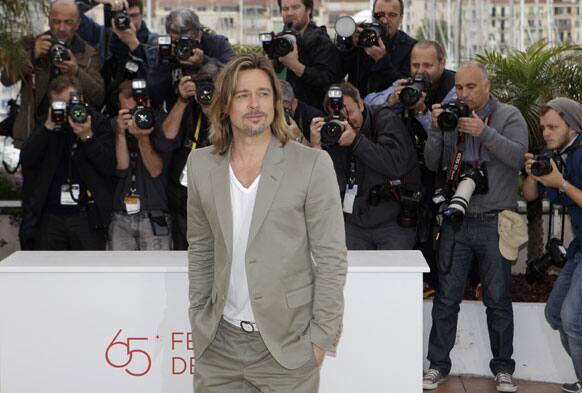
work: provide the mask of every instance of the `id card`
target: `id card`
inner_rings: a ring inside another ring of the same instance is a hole
[[[180,176],[180,179],[179,179],[181,186],[182,184],[185,188],[186,187],[188,186],[187,181],[187,165],[185,165],[183,170]]]
[[[358,186],[356,183],[351,189],[347,184],[344,197],[343,204],[343,210],[345,213],[352,214],[353,210],[353,206],[357,195]]]
[[[79,200],[80,192],[80,184],[74,184],[70,185],[68,184],[63,184],[61,187],[60,205],[77,205]]]
[[[129,215],[136,214],[140,212],[140,200],[139,195],[135,194],[133,194],[125,196],[124,201],[125,206],[127,214]]]

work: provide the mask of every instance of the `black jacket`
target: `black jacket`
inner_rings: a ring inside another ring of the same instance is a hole
[[[70,141],[77,145],[75,153],[72,157],[71,166],[75,168],[81,182],[81,188],[86,187],[91,193],[98,210],[101,221],[105,228],[109,224],[112,210],[113,194],[112,177],[116,169],[114,139],[114,134],[109,121],[106,117],[99,113],[92,111],[92,130],[94,134],[92,138],[84,142],[79,141],[70,131],[64,131],[60,133],[45,128],[43,122],[37,125],[23,146],[21,153],[21,159],[23,178],[23,186],[22,193],[23,209],[31,220],[30,224],[33,228],[40,218],[45,208],[50,187],[62,157],[70,155]],[[87,201],[80,198],[80,205]]]
[[[417,41],[399,29],[393,38],[389,39],[385,37],[382,38],[386,47],[386,55],[376,63],[366,53],[362,48],[356,47],[352,51],[341,54],[342,63],[344,75],[348,73],[348,81],[358,88],[361,97],[364,97],[370,93],[374,92],[383,91],[392,85],[394,81],[410,75],[410,55],[413,47]]]
[[[338,51],[328,36],[325,26],[318,27],[311,21],[303,34],[299,51],[299,60],[305,67],[303,75],[299,77],[291,71],[287,69],[287,81],[292,85],[296,98],[315,108],[322,109],[322,103],[329,86],[342,80],[342,70]]]
[[[407,180],[419,181],[419,173],[416,156],[411,138],[407,133],[400,118],[387,107],[371,107],[366,105],[364,124],[350,147],[331,146],[328,150],[334,164],[341,194],[343,199],[348,182],[351,160],[354,160],[356,173],[355,178],[358,189],[352,214],[345,214],[345,221],[365,228],[371,228],[386,222],[395,221],[400,209],[400,204],[394,199],[381,200],[377,206],[370,206],[369,201],[370,191],[372,187],[385,184],[390,180],[404,179],[405,175]]]

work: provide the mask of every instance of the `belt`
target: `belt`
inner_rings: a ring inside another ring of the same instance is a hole
[[[236,321],[231,321],[223,317],[223,320],[229,324],[229,325],[241,330],[246,333],[249,333],[258,332],[259,330],[256,323],[254,322],[246,321],[234,322]]]
[[[467,212],[465,215],[466,218],[477,219],[482,219],[495,217],[499,214],[500,210],[493,210],[491,211],[483,212],[479,213]]]

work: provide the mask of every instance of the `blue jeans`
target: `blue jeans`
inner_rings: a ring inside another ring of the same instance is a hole
[[[129,215],[125,213],[118,212],[114,214],[109,228],[110,240],[109,246],[111,250],[171,250],[171,237],[168,226],[168,234],[162,235],[154,233],[151,221],[147,211],[142,211],[136,214]],[[165,214],[166,220],[169,226],[170,223],[169,215]]]
[[[500,372],[514,373],[515,361],[511,359],[513,352],[513,339],[514,327],[511,294],[511,264],[501,254],[498,247],[497,214],[478,218],[465,218],[459,230],[455,231],[449,223],[445,222],[442,227],[438,266],[438,280],[439,286],[433,303],[432,314],[432,327],[429,338],[428,359],[431,367],[436,369],[446,376],[450,372],[451,366],[450,352],[455,344],[458,315],[466,283],[474,259],[478,264],[481,282],[484,290],[483,300],[486,307],[487,321],[491,349],[493,357],[490,363],[490,368],[494,375]]]
[[[562,343],[565,349],[572,359],[576,375],[578,380],[582,380],[582,251],[578,251],[573,257],[567,260],[554,285],[546,305],[545,312],[546,319],[552,328],[559,331]]]

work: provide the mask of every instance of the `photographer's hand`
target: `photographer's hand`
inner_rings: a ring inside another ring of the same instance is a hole
[[[552,167],[552,172],[546,175],[537,177],[538,176],[533,176],[537,181],[541,183],[546,187],[555,188],[559,189],[564,183],[564,179],[561,173],[558,169],[556,164],[554,160],[550,158],[550,162]]]
[[[437,120],[440,114],[444,111],[441,104],[433,104],[432,109],[432,124],[434,128],[438,128],[438,124]]]
[[[321,149],[321,128],[325,122],[323,117],[316,117],[312,119],[310,126],[310,139],[312,148]]]
[[[79,70],[79,67],[76,59],[74,55],[71,50],[68,50],[70,58],[69,60],[64,61],[56,66],[62,73],[73,77],[77,75]]]
[[[397,103],[399,99],[399,95],[401,91],[404,87],[407,81],[407,79],[401,79],[396,82],[395,90],[394,88],[394,90],[387,100],[387,105],[390,107]]]
[[[526,153],[524,156],[524,166],[526,173],[530,176],[532,175],[531,171],[531,167],[534,162],[535,164],[534,155],[535,154],[530,153]],[[533,175],[532,178],[534,178]]]
[[[473,110],[472,117],[460,117],[458,121],[458,126],[457,128],[459,132],[477,137],[480,136],[485,127],[485,123],[480,119]]]
[[[285,56],[278,58],[279,62],[285,66],[299,77],[303,75],[305,68],[305,66],[299,61],[298,50],[296,43],[293,43],[293,50]]]
[[[178,87],[179,94],[181,100],[187,102],[190,98],[195,97],[196,93],[196,86],[194,81],[193,81],[191,76],[183,76],[180,80]]]
[[[140,43],[137,37],[137,31],[135,26],[131,23],[129,24],[129,28],[124,30],[119,30],[112,19],[112,30],[119,38],[125,45],[127,45],[130,51],[134,51],[140,44]]]
[[[57,126],[56,125],[52,120],[52,108],[53,107],[49,106],[48,116],[44,124],[45,128],[49,130],[55,130],[53,129]]]
[[[125,132],[129,125],[129,121],[132,119],[132,115],[131,115],[129,110],[127,109],[120,109],[116,120],[116,134],[125,136]]]
[[[91,117],[92,116],[88,115],[86,121],[83,123],[77,123],[73,121],[69,116],[68,121],[71,127],[74,133],[80,140],[84,141],[91,138],[93,134],[91,126]]]
[[[114,11],[120,11],[124,9],[128,9],[129,8],[128,4],[126,0],[96,0],[97,3],[102,4],[108,4],[111,6],[111,10]]]
[[[383,39],[378,39],[378,44],[377,46],[373,46],[369,48],[364,48],[364,50],[368,56],[372,58],[374,61],[376,63],[386,55],[386,48],[382,40]]]
[[[138,141],[142,138],[149,137],[149,135],[153,132],[154,128],[152,127],[148,129],[142,129],[138,127],[135,123],[133,116],[132,116],[128,122],[128,125],[127,129],[129,133],[138,139]]]
[[[203,50],[199,48],[196,48],[192,50],[192,56],[187,59],[183,61],[180,61],[181,64],[189,65],[195,67],[199,67],[203,65],[204,55],[204,54]]]
[[[33,54],[35,59],[36,59],[47,54],[52,46],[51,37],[50,35],[40,35],[35,41],[34,49]]]
[[[338,142],[338,145],[343,146],[351,146],[357,135],[356,131],[355,131],[347,121],[341,122],[344,126],[344,130]]]

